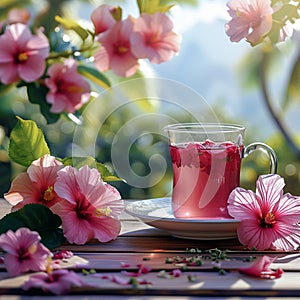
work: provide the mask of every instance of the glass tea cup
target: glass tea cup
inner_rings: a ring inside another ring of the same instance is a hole
[[[205,219],[224,219],[231,218],[227,210],[227,202],[229,194],[232,190],[240,185],[240,177],[241,161],[243,157],[247,157],[252,151],[259,150],[265,152],[268,156],[270,160],[270,173],[276,173],[277,169],[277,158],[275,153],[272,148],[262,142],[256,142],[244,147],[243,139],[245,127],[233,124],[219,124],[209,123],[205,124],[197,123],[170,124],[163,129],[168,134],[170,154],[172,162],[173,174],[172,208],[174,216],[178,218]]]

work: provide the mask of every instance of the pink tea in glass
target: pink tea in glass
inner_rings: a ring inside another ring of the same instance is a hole
[[[246,157],[254,151],[259,150],[268,155],[270,162],[270,173],[276,173],[277,167],[277,157],[272,148],[265,144],[260,142],[254,142],[244,147],[243,139],[244,135],[245,127],[235,124],[207,123],[179,123],[167,125],[164,129],[168,136],[173,170],[173,181],[172,208],[174,216],[178,218],[205,219],[223,219],[231,218],[228,213],[227,208],[227,200],[232,190],[240,185],[240,171],[242,158]]]
[[[231,218],[228,213],[227,208],[227,200],[231,191],[240,184],[240,171],[243,145],[237,145],[230,141],[218,143],[208,139],[203,142],[191,142],[169,145],[173,170],[173,182],[172,205],[174,216],[180,218],[214,219]]]

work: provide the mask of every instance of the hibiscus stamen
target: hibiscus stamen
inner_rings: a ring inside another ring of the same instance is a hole
[[[110,207],[105,207],[107,208],[96,208],[95,213],[96,216],[98,217],[105,216],[109,216],[112,211]]]
[[[51,276],[49,275],[53,273],[53,268],[54,270],[53,266],[53,262],[51,258],[49,258],[51,257],[47,258],[47,261],[46,270],[45,270],[48,275]]]
[[[30,245],[28,249],[28,253],[32,254],[36,253],[38,246],[37,248],[37,243],[33,243],[35,244]]]
[[[157,31],[155,32],[154,32],[150,34],[149,35],[146,39],[146,44],[148,45],[152,45],[159,41],[160,33],[161,32]]]
[[[122,54],[126,53],[128,51],[128,47],[124,46],[120,45],[122,46],[118,46],[117,51],[117,53]]]
[[[19,53],[18,56],[18,58],[17,58],[19,62],[22,62],[27,61],[28,57],[27,53],[23,52],[24,53]]]
[[[55,197],[55,193],[53,189],[53,186],[49,186],[45,191],[43,197],[44,200],[48,201],[52,201]]]
[[[272,228],[275,223],[276,223],[276,219],[274,213],[272,212],[268,212],[265,217],[260,220],[260,226],[263,228]]]
[[[84,88],[80,87],[81,86],[72,85],[70,86],[65,90],[69,93],[83,93],[85,92]]]

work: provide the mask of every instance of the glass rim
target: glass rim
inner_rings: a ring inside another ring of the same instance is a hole
[[[245,127],[241,125],[237,124],[225,123],[174,123],[176,124],[171,124],[164,127],[162,131],[170,131],[185,132],[193,132],[197,133],[201,132],[206,133],[204,132],[215,133],[225,132],[228,133],[235,133],[246,130],[245,129]]]

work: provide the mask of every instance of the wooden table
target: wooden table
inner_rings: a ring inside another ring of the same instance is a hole
[[[73,268],[87,282],[91,283],[94,287],[75,288],[67,295],[58,297],[38,291],[26,292],[21,289],[22,284],[28,278],[28,274],[11,279],[0,264],[0,299],[27,299],[29,295],[31,299],[107,299],[111,300],[138,299],[156,300],[165,299],[175,299],[182,300],[203,298],[224,299],[277,299],[283,296],[287,299],[299,299],[300,293],[300,252],[289,253],[277,252],[257,252],[245,251],[236,239],[211,241],[186,240],[173,237],[162,231],[151,227],[124,213],[122,217],[122,231],[119,237],[114,241],[102,244],[93,241],[83,246],[69,245],[64,245],[59,248],[70,250],[76,255],[66,263],[66,267]],[[252,257],[259,257],[265,254],[278,257],[272,268],[284,268],[284,273],[281,278],[272,280],[255,278],[241,274],[236,270],[240,267],[248,266],[252,262],[246,262]],[[152,270],[148,273],[144,274],[137,278],[145,280],[148,284],[135,286],[130,284],[124,286],[107,279],[112,275],[126,279],[131,277],[123,274],[126,271],[136,272],[141,265]],[[227,259],[221,260],[216,264],[210,257],[207,250],[216,248],[222,250],[227,250]],[[181,263],[175,263],[177,257],[180,262],[184,258],[194,257],[201,254],[202,266],[187,266]],[[86,270],[95,269],[96,275],[85,275],[82,272],[83,267]],[[0,206],[2,216],[10,208],[2,202]],[[176,269],[183,269],[179,277],[169,276]],[[201,249],[203,253],[186,252],[186,249]],[[81,262],[81,267],[74,268],[74,262]],[[84,266],[86,262],[90,263]]]

